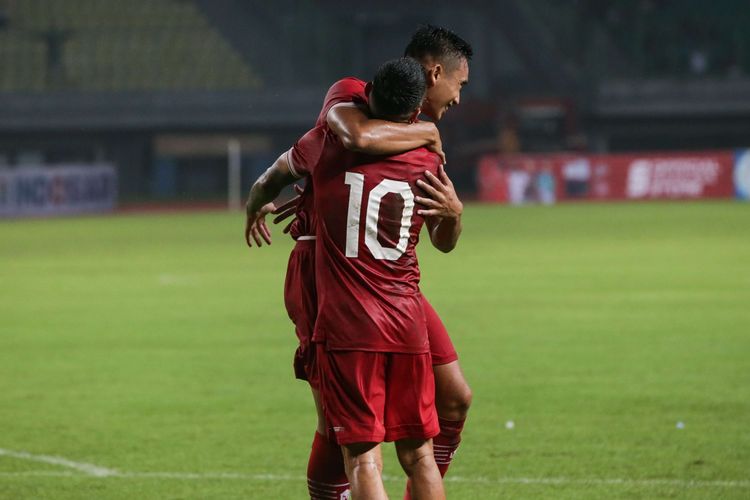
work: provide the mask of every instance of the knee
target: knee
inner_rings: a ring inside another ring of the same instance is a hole
[[[371,457],[356,457],[349,462],[349,468],[352,470],[357,470],[371,472],[379,472],[382,468],[382,463],[375,458]]]
[[[434,460],[434,456],[431,454],[425,454],[423,455],[415,455],[404,460],[400,460],[401,465],[407,476],[412,477],[419,471],[427,467],[433,466]]]
[[[461,420],[465,419],[467,415],[472,402],[473,395],[469,385],[463,385],[460,389],[452,391],[437,398],[436,403],[437,410],[440,417],[450,420]]]
[[[397,448],[397,454],[400,464],[409,477],[420,467],[428,465],[430,461],[434,459],[434,455],[432,449],[426,445],[418,448],[401,449]]]
[[[342,449],[345,465],[348,469],[353,470],[357,469],[362,470],[382,470],[382,458],[379,452],[379,448],[366,445],[357,444],[355,445],[343,445]]]

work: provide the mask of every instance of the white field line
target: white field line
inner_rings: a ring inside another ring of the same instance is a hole
[[[525,478],[521,477],[513,478],[497,478],[479,477],[473,478],[448,475],[443,481],[450,482],[468,482],[494,484],[532,484],[537,485],[541,484],[558,485],[587,485],[591,486],[604,485],[647,486],[672,486],[684,488],[712,488],[716,487],[735,488],[750,488],[750,481],[744,480],[692,480],[670,479],[634,479],[612,478],[567,478],[563,477],[553,478]]]
[[[32,476],[41,477],[87,477],[71,471],[62,471],[40,470],[35,470],[33,471],[24,471],[6,472],[0,471],[0,477],[28,477]]]
[[[0,477],[52,477],[103,478],[109,477],[120,478],[145,478],[188,480],[225,480],[264,481],[285,481],[306,482],[305,476],[262,473],[255,474],[224,472],[195,473],[191,472],[125,472],[70,460],[65,458],[45,455],[35,455],[21,451],[13,451],[0,448],[0,456],[5,456],[66,467],[79,472],[42,470],[28,471],[0,472]],[[547,485],[563,485],[612,486],[616,485],[642,487],[653,486],[669,486],[683,488],[750,488],[750,480],[691,480],[669,479],[575,478],[556,477],[558,478],[466,477],[449,475],[444,481],[454,483],[512,484]],[[403,481],[404,477],[386,475],[382,478],[387,482]]]
[[[0,448],[0,456],[6,456],[19,459],[45,463],[61,466],[77,470],[91,476],[100,477],[106,477],[117,473],[117,471],[91,464],[81,462],[77,462],[61,457],[42,455],[37,455],[22,451],[18,451],[8,450]]]

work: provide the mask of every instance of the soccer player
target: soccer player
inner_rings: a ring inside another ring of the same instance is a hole
[[[424,218],[414,207],[416,184],[426,170],[437,174],[441,158],[422,148],[391,157],[374,157],[347,151],[325,123],[308,133],[252,186],[247,206],[249,228],[261,213],[262,206],[276,197],[283,186],[294,181],[294,176],[311,175],[315,194],[315,214],[317,221],[316,266],[319,303],[313,339],[317,344],[317,369],[328,427],[343,449],[344,463],[354,498],[384,498],[378,442],[395,440],[399,460],[410,479],[414,498],[444,498],[441,476],[435,462],[430,438],[440,433],[434,403],[435,391],[423,307],[418,287],[419,271],[414,250]],[[425,75],[419,63],[409,57],[384,64],[373,81],[369,109],[376,116],[403,122],[415,118],[425,93]],[[426,219],[432,243],[447,250],[455,244],[460,228],[455,222],[428,215]]]
[[[365,82],[354,78],[346,78],[335,83],[328,92],[316,124],[328,123],[347,149],[370,154],[397,154],[423,145],[442,156],[442,143],[434,123],[426,121],[411,124],[395,123],[372,118],[361,104],[366,102]],[[314,278],[314,222],[312,214],[312,190],[308,184],[299,201],[293,201],[278,208],[277,223],[293,212],[297,218],[286,229],[297,242],[290,256],[285,287],[285,301],[290,317],[295,324],[300,343],[295,359],[295,371],[298,378],[307,379],[305,366],[310,364],[315,351],[309,348],[316,302]],[[456,352],[445,328],[432,306],[424,299],[423,304],[427,321],[436,387],[436,402],[441,431],[434,441],[435,456],[442,475],[446,473],[458,445],[471,400],[471,391],[461,372]],[[427,77],[428,90],[422,112],[435,121],[440,120],[449,107],[459,103],[461,90],[468,80],[468,62],[473,54],[470,45],[450,30],[426,25],[415,32],[404,53],[420,61]],[[325,439],[325,425],[314,380],[310,380],[319,419],[308,465],[308,484],[326,491],[343,492],[347,487],[338,445]],[[459,228],[462,206],[447,175],[441,170],[437,177],[426,174],[427,184],[421,184],[428,195],[415,200],[427,208],[425,214],[456,220]],[[250,231],[257,245],[272,241],[262,216]],[[275,207],[270,205],[264,209],[271,212]]]

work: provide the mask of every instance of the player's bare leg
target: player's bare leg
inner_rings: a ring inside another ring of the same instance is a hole
[[[322,404],[320,393],[319,391],[311,387],[311,390],[313,397],[316,409],[317,417],[317,432],[325,436],[327,432],[327,425],[324,414]]]
[[[466,419],[472,399],[472,392],[460,368],[458,361],[454,361],[446,364],[432,366],[435,378],[436,396],[435,402],[438,416],[443,419],[451,421],[462,421]]]
[[[440,434],[433,439],[435,458],[442,477],[445,475],[461,440],[461,434],[472,399],[472,393],[457,361],[445,364],[432,366],[435,379],[436,395],[435,402],[440,424]]]
[[[415,500],[425,499],[436,500],[445,499],[445,496],[442,479],[434,458],[432,440],[424,440],[406,439],[395,442],[396,449],[400,464],[408,476],[411,490],[411,498]]]
[[[388,500],[382,480],[382,463],[381,448],[378,443],[356,443],[342,446],[346,474],[350,482],[351,496],[352,500]]]
[[[457,360],[449,363],[438,365],[433,365],[436,395],[435,402],[440,424],[440,434],[433,439],[434,455],[441,476],[445,476],[455,453],[460,443],[463,427],[472,399],[472,392],[463,374]],[[411,481],[408,481],[404,497],[405,500],[415,498],[411,494]]]
[[[343,498],[349,488],[349,483],[345,471],[341,448],[327,436],[327,425],[323,410],[319,391],[311,388],[318,418],[317,428],[312,445],[307,468],[307,475],[308,491],[311,499],[321,499],[334,497]]]

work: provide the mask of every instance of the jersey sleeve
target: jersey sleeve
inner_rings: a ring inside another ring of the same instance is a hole
[[[297,141],[291,149],[287,153],[287,161],[291,172],[295,177],[299,178],[311,175],[320,158],[325,142],[325,127],[319,126],[309,131]]]
[[[325,97],[324,103],[317,121],[318,126],[326,122],[328,112],[334,106],[341,103],[354,102],[366,102],[365,87],[365,82],[354,78],[345,78],[334,83],[329,89]]]

